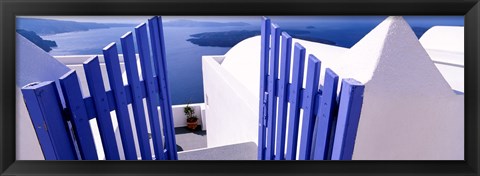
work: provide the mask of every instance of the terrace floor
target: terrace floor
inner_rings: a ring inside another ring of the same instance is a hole
[[[175,128],[175,134],[177,146],[177,152],[192,150],[194,149],[207,148],[207,135],[206,131],[203,131],[201,126],[199,125],[195,130],[191,130],[185,127],[179,127]]]
[[[228,145],[217,147],[207,148],[207,135],[206,131],[202,131],[201,126],[197,126],[196,130],[190,130],[185,127],[179,127],[175,128],[176,140],[177,144],[177,148],[179,160],[255,160],[257,155],[257,146],[254,142],[250,142]]]

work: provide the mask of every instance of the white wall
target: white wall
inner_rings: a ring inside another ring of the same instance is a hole
[[[186,104],[182,104],[184,105],[173,105],[172,108],[172,112],[174,120],[174,127],[183,127],[187,126],[186,120],[186,116],[184,113],[184,107],[186,107]],[[189,104],[190,107],[194,109],[194,115],[196,115],[198,119],[198,124],[201,125],[202,125],[202,118],[201,111],[203,108],[203,103],[198,103],[194,104]]]
[[[224,57],[210,56],[203,56],[202,60],[203,80],[204,82],[205,108],[208,135],[207,140],[207,146],[212,147],[245,142],[249,142],[251,141],[257,143],[258,129],[258,97],[254,96],[245,86],[236,79],[220,65],[220,64]]]
[[[360,60],[374,60],[376,63],[370,79],[365,81],[364,103],[362,108],[353,157],[353,159],[372,160],[464,160],[464,96],[456,94],[437,68],[428,54],[406,22],[400,17],[389,17],[349,50],[345,57],[355,57]],[[371,43],[379,38],[384,38],[380,43]],[[435,37],[438,40],[443,40],[445,35]],[[365,55],[373,55],[377,57],[361,57]],[[457,74],[456,77],[463,77],[463,74]],[[353,72],[348,76],[354,76]],[[371,53],[362,55],[361,53]]]

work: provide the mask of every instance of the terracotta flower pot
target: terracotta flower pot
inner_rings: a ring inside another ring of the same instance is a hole
[[[190,130],[195,130],[197,128],[198,124],[198,118],[193,119],[193,118],[191,119],[187,119],[187,128],[192,129]]]

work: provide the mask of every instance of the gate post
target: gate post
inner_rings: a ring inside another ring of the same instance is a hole
[[[25,102],[27,108],[39,141],[43,153],[46,160],[76,160],[77,156],[75,148],[69,132],[68,131],[68,125],[62,114],[62,106],[55,83],[52,81],[28,84],[22,88],[22,92]]]

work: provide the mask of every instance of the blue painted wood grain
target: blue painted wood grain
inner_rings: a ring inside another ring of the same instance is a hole
[[[161,56],[159,53],[160,58],[153,60],[158,61],[158,65],[157,69],[159,74],[158,78],[159,88],[160,86],[163,97],[168,97],[162,99],[163,104],[162,108],[168,113],[164,116],[165,118],[165,124],[169,124],[166,126],[167,132],[167,137],[168,141],[167,142],[169,158],[171,160],[178,160],[177,149],[175,135],[172,107],[172,103],[168,84],[169,82],[167,74],[167,61],[165,47],[165,39],[163,29],[162,19],[161,16],[157,16],[158,22],[159,38],[158,42],[160,43],[159,50],[156,51],[161,51]]]
[[[304,97],[303,102],[303,117],[300,140],[299,160],[310,160],[311,156],[313,135],[314,129],[314,125],[316,120],[316,116],[314,116],[314,106],[316,94],[318,92],[318,88],[321,63],[315,56],[309,54],[308,65],[306,80],[306,86],[303,97]]]
[[[331,69],[327,68],[325,72],[324,79],[324,84],[323,89],[322,98],[320,102],[317,106],[318,107],[317,116],[317,120],[316,124],[318,129],[315,135],[316,141],[315,143],[314,160],[330,160],[329,153],[331,152],[333,141],[332,137],[334,133],[336,123],[336,114],[338,106],[336,100],[337,94],[338,76]]]
[[[62,116],[62,108],[55,82],[51,81],[23,87],[22,89],[22,93],[34,128],[46,161],[47,160],[76,160],[77,156],[75,148],[70,136],[69,130],[65,124],[67,119]]]
[[[302,88],[304,70],[305,54],[305,49],[300,43],[295,43],[293,57],[294,55],[292,78],[292,83],[290,89],[290,95],[289,99],[290,105],[289,119],[287,139],[287,143],[286,160],[296,160],[297,144],[299,121],[300,109],[301,105],[300,100],[300,91]]]
[[[352,158],[360,115],[361,110],[363,102],[364,85],[357,81],[353,79],[342,79],[342,85],[339,106],[338,117],[336,127],[331,159],[334,160],[351,160]]]
[[[276,149],[275,160],[285,160],[285,149],[286,133],[286,129],[288,101],[288,90],[290,74],[291,51],[292,45],[292,38],[287,32],[282,32],[282,36],[280,72],[280,79],[278,83],[278,95],[279,99],[278,104],[278,115],[277,128]]]
[[[83,100],[83,96],[81,90],[76,72],[73,70],[60,77],[59,80],[64,98],[65,100],[66,106],[69,110],[67,112],[70,117],[74,131],[75,136],[76,140],[82,160],[98,160],[98,158],[92,133],[86,108]]]
[[[132,94],[132,108],[136,127],[137,137],[141,154],[142,160],[151,160],[152,156],[151,152],[148,132],[146,122],[146,116],[144,110],[142,91],[143,88],[141,87],[137,65],[135,53],[133,36],[131,32],[129,32],[121,37],[121,42],[127,76],[128,81]]]
[[[162,131],[160,127],[159,115],[157,110],[158,102],[157,92],[155,92],[154,86],[158,86],[154,84],[154,73],[152,67],[152,60],[150,54],[150,47],[148,41],[147,25],[144,23],[135,28],[135,31],[140,58],[142,71],[142,76],[144,80],[146,85],[147,99],[147,106],[151,132],[153,140],[155,156],[157,160],[165,160],[162,136]]]
[[[270,43],[270,30],[271,24],[270,19],[266,17],[262,17],[261,34],[261,45],[260,68],[260,92],[259,97],[260,95],[259,106],[259,120],[258,127],[259,125],[258,134],[258,157],[257,155],[258,160],[265,160],[266,144],[266,136],[267,106],[266,106],[268,99],[267,89],[268,87],[268,66]]]
[[[266,160],[273,160],[275,152],[275,139],[277,108],[277,86],[278,72],[279,54],[280,34],[281,30],[279,26],[275,24],[272,24],[271,31],[271,48],[270,52],[269,67],[268,86],[268,103],[267,138],[266,143],[267,141],[266,152]]]
[[[174,126],[173,121],[172,105],[169,91],[167,71],[167,63],[165,51],[165,45],[164,40],[162,20],[160,16],[149,19],[149,25],[151,42],[153,57],[154,66],[156,73],[157,77],[156,78],[159,91],[161,114],[164,130],[165,141],[166,155],[167,159],[172,160],[178,160],[177,152],[175,134]]]
[[[137,160],[137,157],[131,124],[128,109],[128,103],[125,90],[118,56],[117,47],[115,43],[111,43],[111,44],[104,48],[103,51],[109,81],[112,93],[114,97],[115,103],[115,111],[119,127],[124,154],[126,160]]]
[[[100,68],[100,67],[97,55],[84,62],[83,66],[91,97],[93,98],[97,115],[97,122],[105,155],[107,160],[120,160],[119,155],[118,148],[113,127],[107,98]]]
[[[92,97],[85,97],[84,100],[85,105],[87,109],[87,116],[91,119],[95,118],[97,116],[95,110],[93,101]],[[111,90],[106,91],[106,92],[109,105],[110,111],[112,111],[116,109],[116,102],[113,91]],[[131,88],[131,86],[127,84],[127,85],[122,86],[124,87],[127,103],[128,104],[134,103],[133,102]],[[140,89],[141,89],[139,94],[141,98],[146,98],[145,85],[144,80],[140,81]]]

